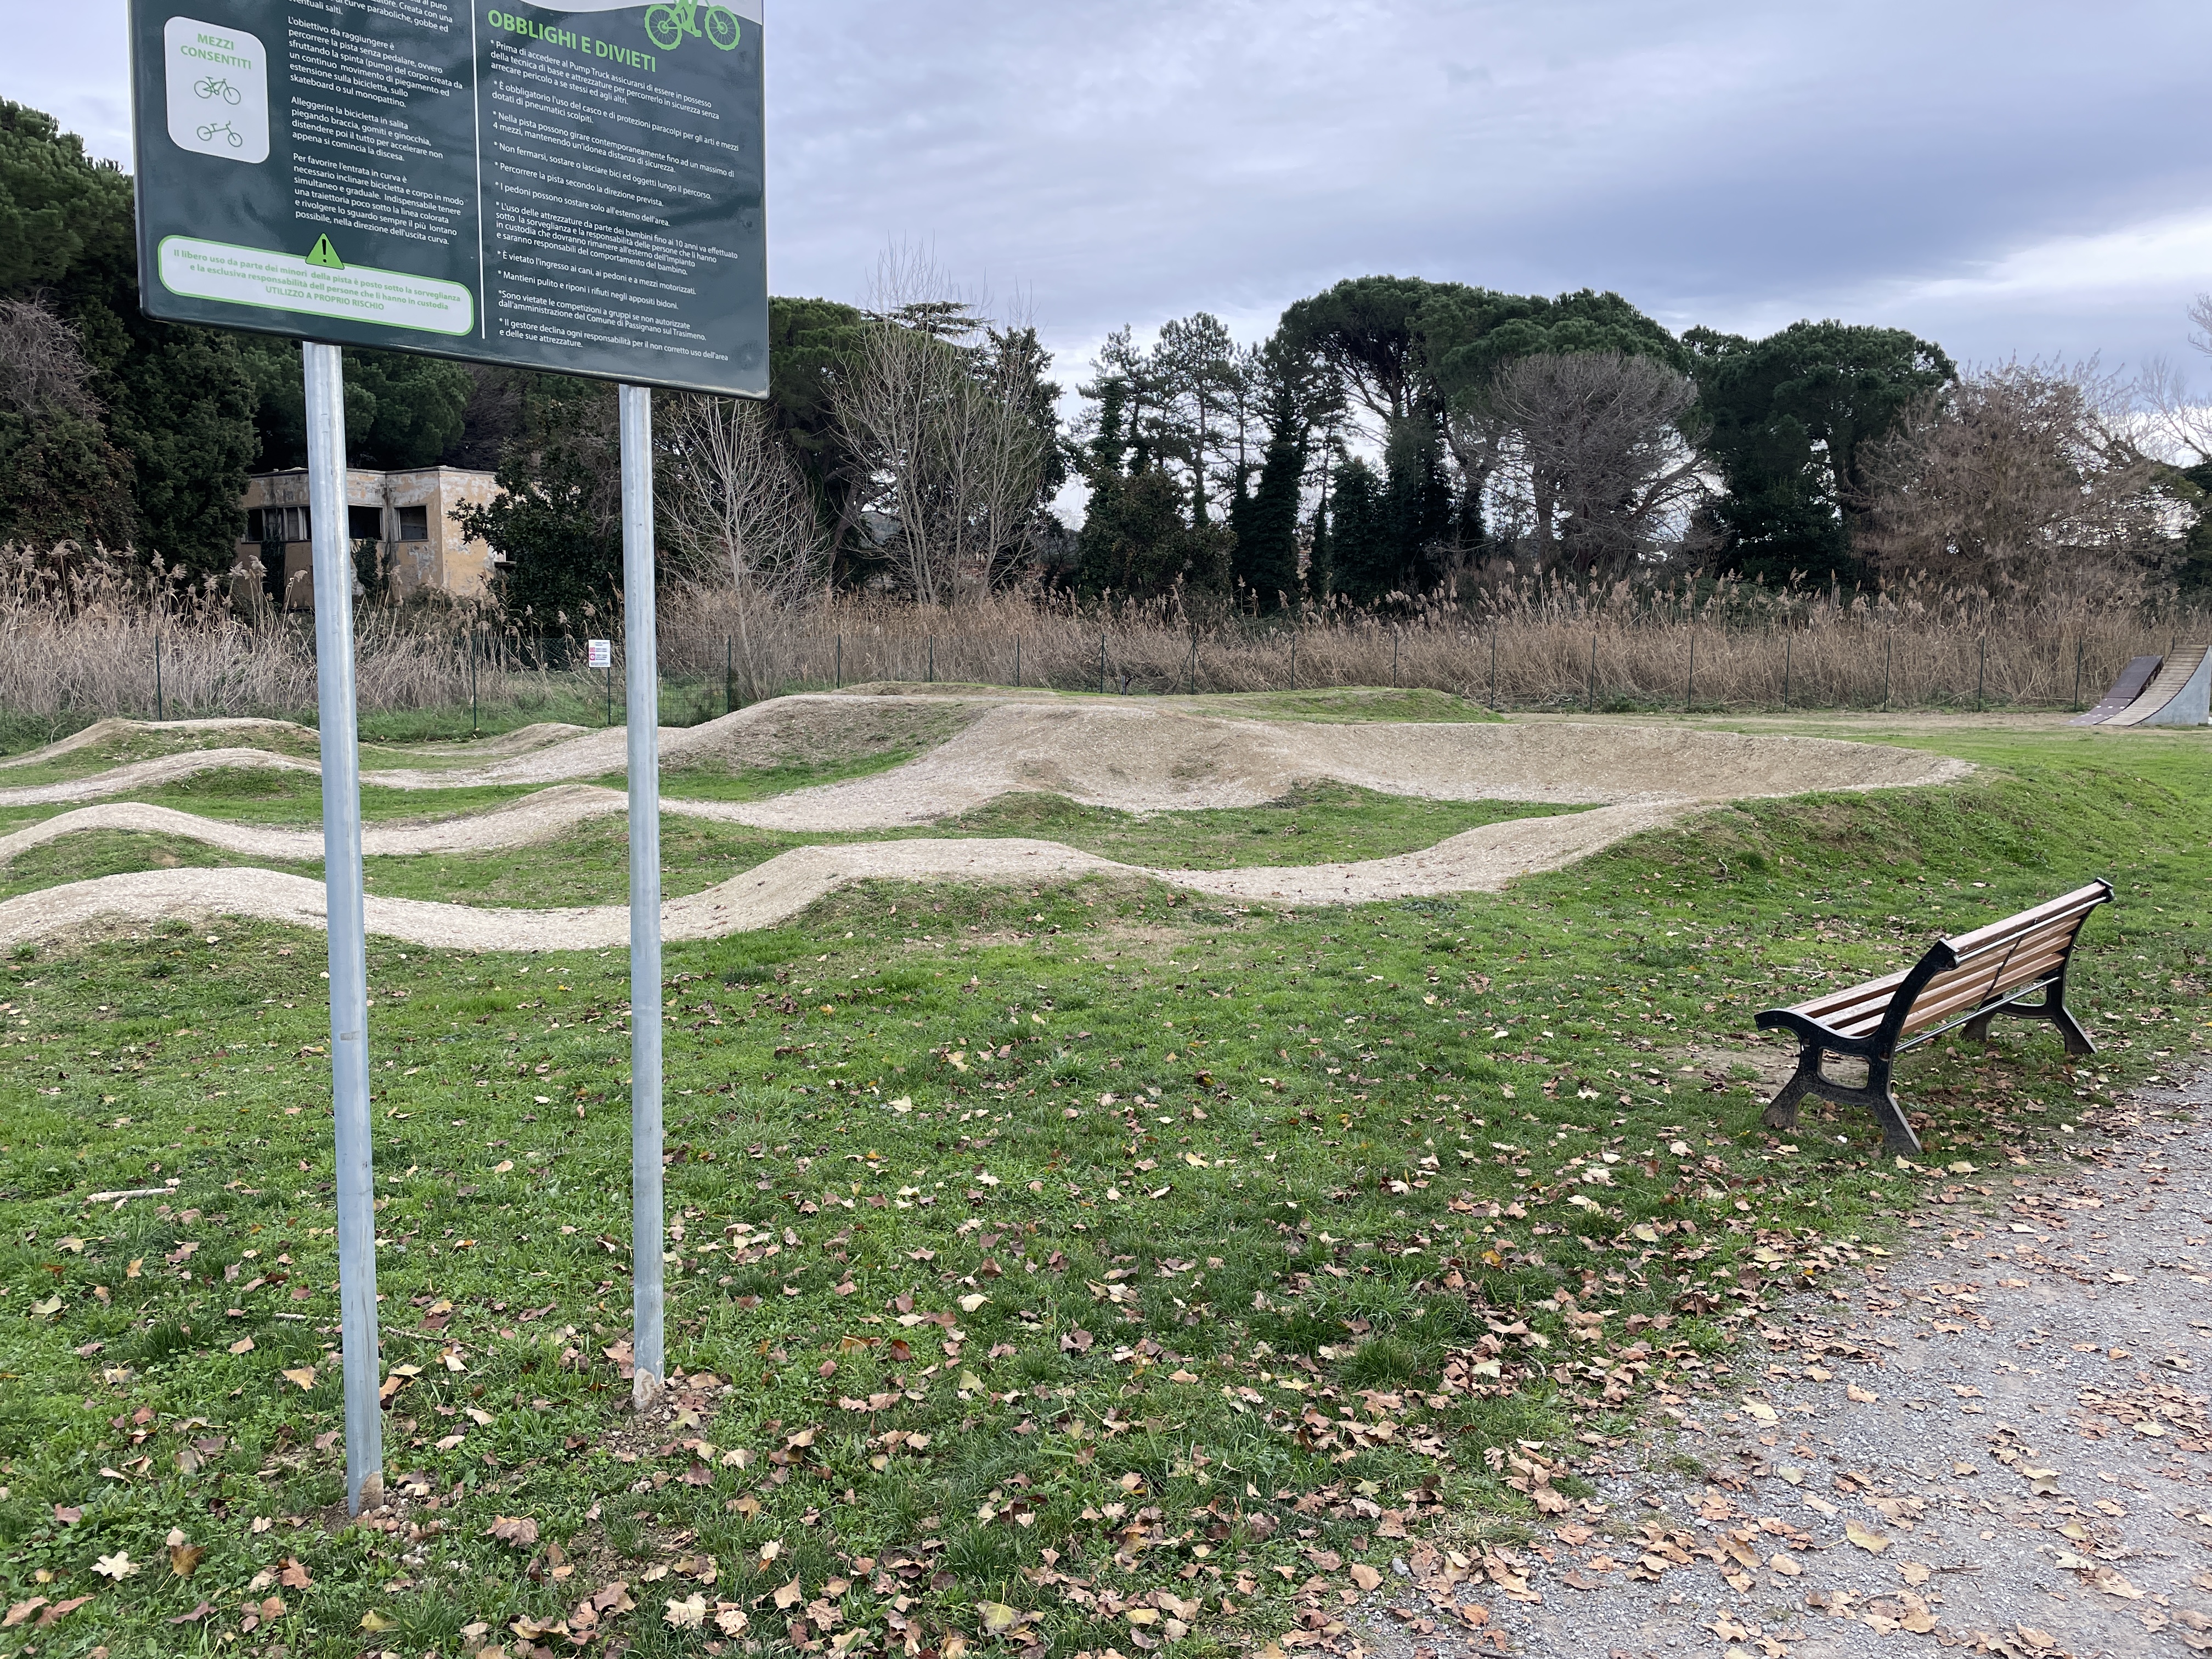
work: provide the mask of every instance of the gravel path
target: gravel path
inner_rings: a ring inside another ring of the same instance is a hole
[[[1656,1440],[1620,1447],[1578,1466],[1599,1490],[1469,1584],[1453,1584],[1449,1559],[1416,1544],[1362,1615],[1358,1637],[1380,1659],[1501,1651],[1636,1659],[1705,1653],[1727,1659],[1896,1659],[1942,1649],[2044,1659],[2111,1659],[2212,1650],[2212,1073],[2137,1095],[2116,1139],[2049,1168],[1951,1166],[1909,1218],[1912,1250],[1838,1283],[1840,1297],[1781,1301],[1740,1370],[1754,1385],[1740,1402],[1679,1399],[1662,1407],[1676,1425]],[[1479,1630],[1449,1609],[1478,1607]]]

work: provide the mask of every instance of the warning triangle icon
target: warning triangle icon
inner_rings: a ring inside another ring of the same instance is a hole
[[[344,265],[326,234],[319,236],[313,248],[306,257],[306,263],[311,265],[336,270],[344,269]]]

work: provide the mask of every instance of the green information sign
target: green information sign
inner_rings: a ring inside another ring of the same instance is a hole
[[[131,0],[141,300],[159,318],[732,395],[765,396],[768,372],[763,136],[763,38],[758,0],[619,5],[572,0],[557,9],[456,0]]]

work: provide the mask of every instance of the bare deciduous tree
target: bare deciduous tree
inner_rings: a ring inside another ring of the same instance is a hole
[[[54,408],[88,420],[99,418],[103,408],[88,387],[93,371],[84,356],[76,330],[37,298],[0,301],[0,398],[27,416]]]
[[[1871,453],[1864,546],[1887,575],[1923,572],[1939,581],[1978,586],[1991,593],[2102,596],[2115,599],[2140,588],[2172,542],[2174,504],[2162,488],[2167,469],[2142,452],[2133,429],[2136,390],[2090,362],[2071,365],[2013,361],[1975,370],[1921,401]]]
[[[942,276],[911,256],[893,254],[884,260],[872,310],[880,319],[871,328],[852,372],[834,390],[836,416],[867,472],[860,488],[869,507],[891,525],[890,543],[909,592],[923,604],[942,605],[988,593],[1034,550],[1048,437],[1030,404],[1035,363],[1028,330],[985,326],[986,343],[963,345],[901,319],[948,306]]]
[[[763,622],[817,598],[828,576],[828,547],[809,488],[760,405],[711,396],[680,399],[661,425],[656,495],[669,542],[705,592],[696,597],[708,608],[720,612],[750,678]]]
[[[1698,451],[1683,431],[1697,393],[1689,378],[1652,359],[1615,352],[1533,355],[1503,367],[1478,407],[1454,419],[1453,447],[1463,466],[1497,495],[1499,522],[1522,526],[1540,559],[1565,561],[1583,574],[1619,575],[1664,547],[1681,545],[1711,488]]]

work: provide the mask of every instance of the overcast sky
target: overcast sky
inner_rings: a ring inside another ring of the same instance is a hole
[[[2212,9],[2203,0],[773,0],[769,9],[771,273],[776,292],[859,299],[887,241],[923,244],[958,278],[1024,301],[1073,379],[1105,331],[1207,308],[1257,339],[1289,301],[1347,276],[1388,271],[1532,292],[1613,288],[1676,330],[1701,323],[1756,335],[1804,316],[1910,327],[1965,360],[2100,353],[2109,368],[2163,353],[2212,380],[2187,346],[2186,303],[2212,284],[2212,156],[2205,94]],[[129,154],[123,7],[114,0],[76,6],[17,4],[0,92],[55,112],[103,156]]]

